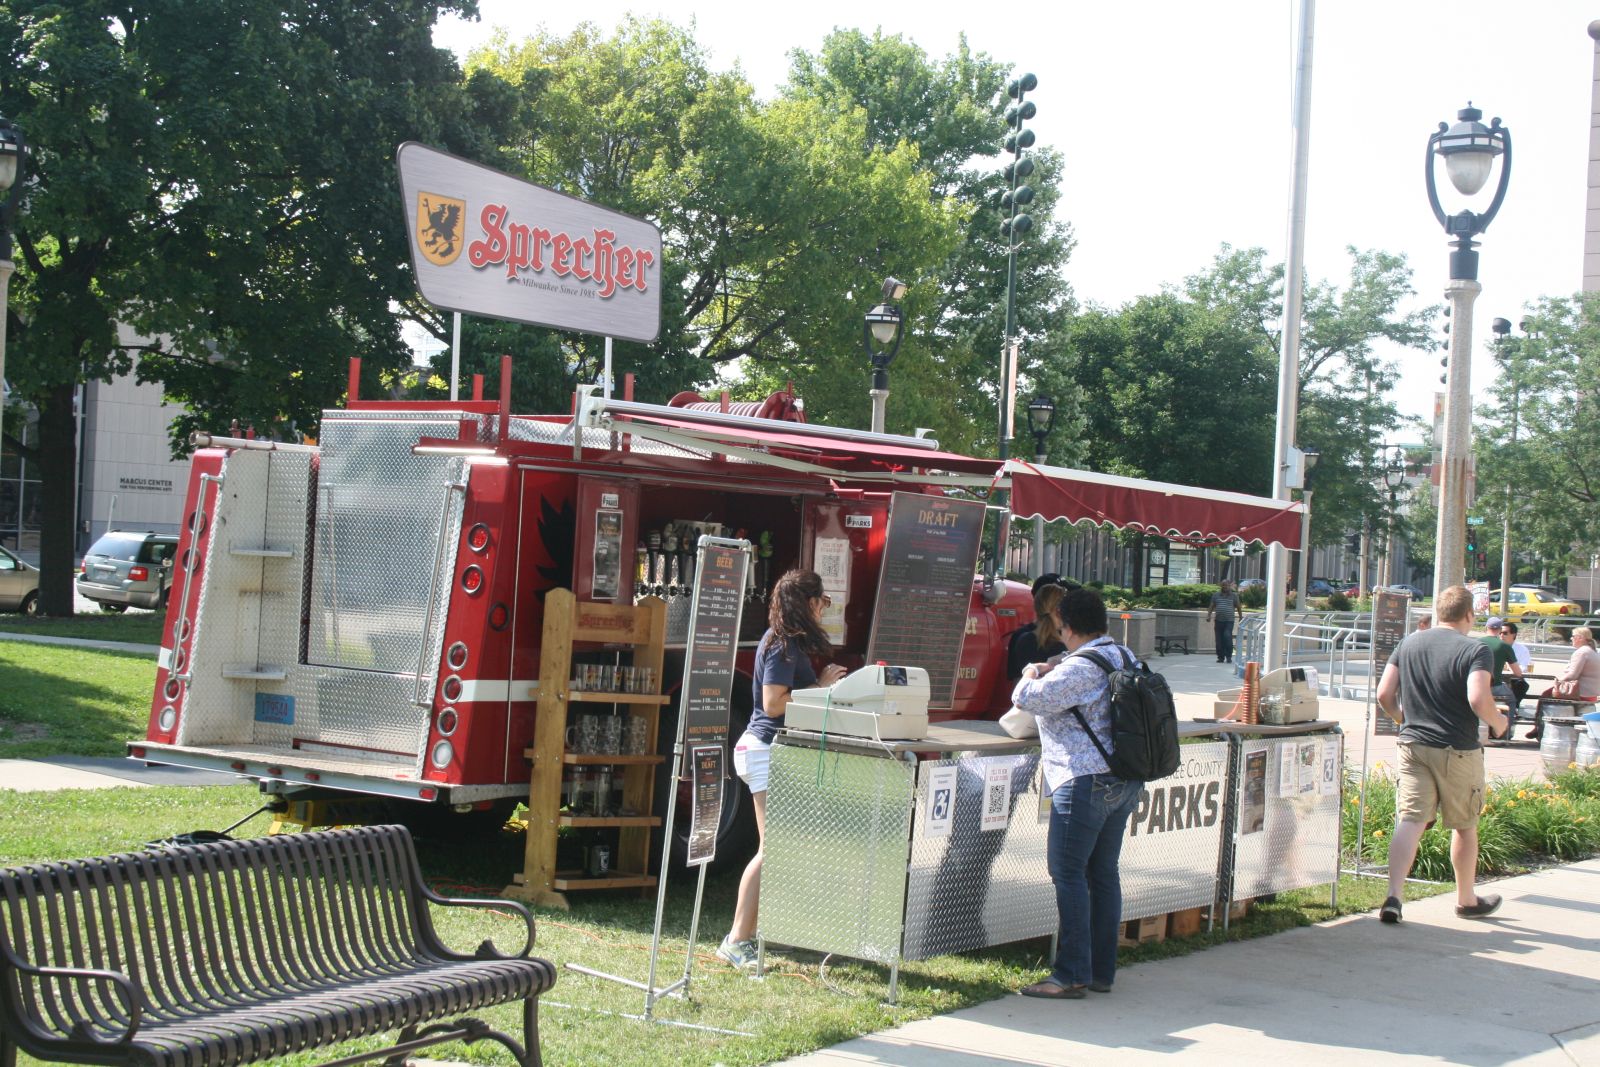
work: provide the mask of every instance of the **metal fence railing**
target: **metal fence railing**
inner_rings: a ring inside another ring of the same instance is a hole
[[[1292,612],[1285,615],[1285,648],[1288,665],[1316,667],[1321,695],[1362,700],[1377,683],[1372,673],[1370,612]],[[1571,653],[1570,636],[1572,629],[1586,625],[1600,631],[1600,618],[1562,616],[1558,617],[1519,619],[1519,638],[1538,659],[1563,661]],[[1242,676],[1244,662],[1265,662],[1265,613],[1247,613],[1241,621],[1235,671]]]

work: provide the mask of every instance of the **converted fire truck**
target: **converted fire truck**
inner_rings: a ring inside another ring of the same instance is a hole
[[[807,424],[799,398],[786,390],[756,404],[708,403],[690,392],[658,406],[581,390],[569,415],[512,415],[506,360],[497,402],[482,400],[425,403],[361,400],[353,367],[347,408],[325,412],[316,447],[231,438],[197,438],[147,735],[129,754],[156,763],[236,772],[283,799],[389,797],[387,819],[425,813],[496,825],[529,791],[528,751],[536,738],[545,598],[554,590],[570,590],[578,602],[629,605],[649,594],[666,600],[664,688],[669,697],[679,677],[696,533],[747,537],[756,547],[741,636],[743,672],[764,629],[770,584],[791,567],[817,568],[818,543],[826,543],[836,572],[832,625],[839,662],[856,667],[867,650],[892,500],[909,491],[918,501],[993,486],[999,462],[941,452],[935,441]],[[1033,617],[1027,586],[978,579],[962,592],[970,601],[952,698],[935,718],[993,718],[1009,706],[1005,650],[1011,633]],[[727,842],[750,825],[746,792],[729,789],[719,834]],[[738,737],[751,710],[748,673],[736,685],[730,737]],[[654,749],[671,751],[676,702],[665,698]]]

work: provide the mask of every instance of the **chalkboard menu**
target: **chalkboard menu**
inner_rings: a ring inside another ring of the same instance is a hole
[[[726,779],[724,752],[729,732],[729,721],[740,620],[750,556],[750,542],[700,536],[680,708],[680,742],[687,742],[691,765],[685,769],[694,782],[687,864],[706,864],[713,859]]]
[[[1373,692],[1394,650],[1407,633],[1410,597],[1406,594],[1379,590],[1373,597],[1372,673],[1368,683]],[[1398,725],[1380,708],[1374,719],[1375,733],[1381,735],[1398,733]]]
[[[721,745],[727,741],[741,608],[743,604],[749,558],[749,542],[701,536],[694,585],[682,694],[681,719],[687,745]]]
[[[896,492],[892,500],[867,657],[867,661],[922,667],[929,675],[931,708],[951,707],[986,508],[981,502]]]

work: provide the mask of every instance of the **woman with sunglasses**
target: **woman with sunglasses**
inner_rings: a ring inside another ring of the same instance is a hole
[[[793,690],[834,684],[846,675],[845,667],[829,663],[818,676],[812,665],[812,657],[826,659],[833,651],[821,624],[822,611],[831,604],[818,574],[808,570],[790,570],[775,585],[769,607],[769,627],[757,647],[753,683],[754,708],[748,727],[735,744],[733,759],[735,770],[750,788],[761,846],[741,876],[732,928],[717,949],[716,956],[740,969],[754,964],[756,957],[755,937],[765,830],[765,801],[768,782],[769,751]]]

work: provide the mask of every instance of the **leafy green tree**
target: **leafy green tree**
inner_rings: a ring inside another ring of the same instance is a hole
[[[1009,67],[987,54],[972,52],[963,37],[952,54],[936,61],[902,36],[836,29],[815,53],[793,51],[786,97],[817,101],[835,112],[864,115],[869,149],[914,146],[917,173],[927,176],[930,196],[960,205],[964,218],[963,235],[939,265],[917,278],[886,249],[871,270],[916,281],[905,305],[908,334],[893,370],[888,418],[891,431],[931,426],[947,447],[988,452],[996,445],[999,358],[1003,341],[1007,279],[1007,246],[1000,234],[1000,197],[1005,188],[999,165]],[[1071,293],[1062,273],[1073,245],[1070,228],[1060,217],[1060,178],[1065,164],[1058,153],[1045,149],[1034,154],[1038,168],[1029,180],[1037,195],[1028,209],[1037,225],[1018,245],[1015,305],[1022,352],[1020,411],[1040,370],[1060,355],[1057,327],[1072,311]],[[860,316],[876,301],[876,284],[862,284],[842,310],[835,334],[818,340],[808,403],[851,423],[865,423],[867,367],[860,343]],[[1050,443],[1053,456],[1074,460],[1076,393],[1057,380],[1058,428]],[[1042,108],[1051,106],[1047,88],[1034,95]],[[1024,441],[1018,448],[1031,454],[1032,444]]]
[[[1511,486],[1512,544],[1515,558],[1524,561],[1525,576],[1531,577],[1545,567],[1558,576],[1587,562],[1587,556],[1600,546],[1600,469],[1594,461],[1594,445],[1600,426],[1600,294],[1578,294],[1571,297],[1540,300],[1529,317],[1529,336],[1506,339],[1497,375],[1488,388],[1492,401],[1479,409],[1476,457],[1479,502],[1474,510],[1489,519],[1493,548],[1498,550],[1506,503],[1505,486]]]
[[[1399,376],[1395,364],[1376,355],[1379,340],[1406,347],[1426,346],[1437,308],[1402,312],[1402,306],[1413,294],[1410,269],[1402,255],[1350,248],[1350,274],[1343,287],[1324,281],[1305,286],[1300,365],[1298,443],[1320,452],[1314,477],[1313,540],[1333,539],[1384,513],[1388,501],[1381,483],[1379,448],[1384,438],[1399,428],[1402,419],[1390,396]],[[1190,298],[1225,315],[1256,338],[1258,346],[1272,358],[1275,398],[1277,355],[1281,342],[1283,267],[1267,263],[1264,249],[1234,249],[1225,245],[1210,269],[1186,280],[1185,291]],[[1253,492],[1266,496],[1271,490],[1271,459],[1260,467]],[[1275,399],[1257,417],[1270,428],[1275,425]]]
[[[639,398],[661,401],[683,388],[713,380],[719,364],[749,365],[745,392],[795,379],[815,416],[836,417],[839,413],[814,398],[825,391],[827,349],[851,344],[861,325],[847,294],[875,289],[886,261],[915,278],[933,269],[959,240],[960,206],[935,194],[911,144],[872,145],[865,115],[839,112],[807,97],[759,103],[742,75],[712,72],[691,31],[660,20],[629,19],[608,36],[589,24],[564,37],[543,34],[516,44],[501,39],[469,61],[511,85],[542,75],[539,114],[525,139],[504,148],[497,165],[543,184],[654,220],[662,228],[666,266],[661,337],[654,345],[615,345],[615,372],[636,374]],[[602,339],[518,327],[477,327],[471,359],[482,362],[494,352],[484,341],[516,351],[546,391],[569,392],[574,380],[593,380],[601,361]],[[443,338],[443,322],[430,323]]]
[[[454,58],[431,44],[431,26],[441,11],[473,12],[471,1],[393,0],[357,4],[348,0],[215,0],[204,7],[171,0],[135,5],[12,0],[0,12],[0,111],[25,124],[36,151],[33,183],[20,219],[8,377],[39,413],[38,461],[43,480],[42,610],[70,615],[76,454],[73,403],[78,382],[137,370],[189,409],[172,427],[177,442],[195,425],[224,426],[232,417],[266,432],[288,421],[313,431],[319,410],[343,394],[345,357],[363,355],[372,378],[409,360],[389,303],[412,287],[391,153],[397,141],[415,137],[475,153],[475,94],[463,91]]]

